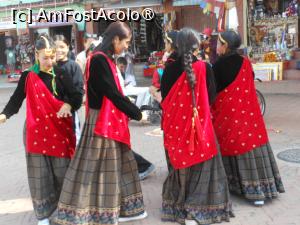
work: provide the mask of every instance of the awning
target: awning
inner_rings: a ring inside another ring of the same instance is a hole
[[[0,30],[5,30],[16,29],[16,24],[14,24],[10,21],[4,21],[0,22]]]
[[[196,5],[200,5],[203,0],[173,0],[173,6],[187,6]]]
[[[130,0],[119,0],[119,1],[111,3],[105,3],[103,8],[106,9],[115,9],[132,8],[150,7],[152,6],[162,6],[162,0],[144,0],[140,1]]]

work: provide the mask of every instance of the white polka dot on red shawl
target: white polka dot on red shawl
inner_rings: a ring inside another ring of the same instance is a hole
[[[57,147],[53,145],[52,148],[53,149],[55,149]]]
[[[42,97],[45,97],[45,95],[46,94],[42,93]]]
[[[199,155],[203,158],[204,156],[204,154]]]
[[[53,136],[54,138],[57,137],[57,134],[54,134]]]
[[[186,165],[186,162],[184,161],[181,163],[184,165]]]
[[[37,145],[37,142],[35,140],[33,144],[36,145]]]
[[[42,140],[45,142],[48,140],[45,138]]]
[[[186,116],[183,116],[182,119],[185,120],[186,118]]]
[[[45,126],[45,130],[48,130],[50,128],[47,126]]]
[[[36,130],[35,129],[35,133],[38,133],[40,131]]]
[[[64,156],[64,153],[61,153],[62,156]]]
[[[181,94],[181,92],[178,92],[179,97]]]
[[[46,154],[46,150],[43,150],[43,154]]]
[[[190,94],[190,92],[187,92],[188,97]]]
[[[111,126],[111,122],[108,122],[108,126]]]
[[[121,124],[123,122],[121,118],[119,121]]]
[[[38,118],[36,118],[36,121],[39,122],[41,120]]]
[[[112,113],[115,113],[115,110],[113,108]]]
[[[182,104],[180,104],[181,109],[184,105]]]

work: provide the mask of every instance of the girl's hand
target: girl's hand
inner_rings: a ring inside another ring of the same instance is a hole
[[[60,109],[57,113],[57,117],[60,118],[65,118],[71,116],[72,116],[71,109],[72,109],[71,105],[67,104],[69,103],[64,103]]]
[[[0,124],[3,123],[7,122],[5,121],[7,120],[6,115],[2,114],[0,114]]]

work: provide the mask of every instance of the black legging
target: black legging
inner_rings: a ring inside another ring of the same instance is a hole
[[[138,172],[141,173],[146,171],[152,164],[140,155],[133,151],[134,156],[136,160],[138,168]]]

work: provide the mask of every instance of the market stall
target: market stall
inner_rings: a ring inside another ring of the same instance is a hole
[[[282,1],[276,0],[250,0],[248,8],[249,9],[248,24],[248,38],[249,44],[248,53],[254,63],[253,67],[257,76],[263,80],[282,80],[283,78],[284,69],[288,67],[289,62],[292,58],[293,51],[299,47],[299,20],[298,13],[299,9],[297,0],[286,0]]]

